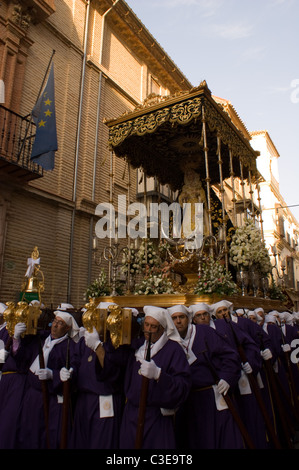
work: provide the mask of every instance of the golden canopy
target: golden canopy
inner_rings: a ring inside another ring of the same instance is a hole
[[[247,179],[250,171],[252,177],[257,176],[256,158],[259,154],[250,145],[249,141],[233,123],[229,116],[214,99],[205,81],[197,87],[185,92],[170,96],[163,97],[159,96],[149,97],[144,104],[125,114],[116,119],[105,121],[109,129],[109,146],[116,156],[127,159],[133,168],[138,168],[142,167],[148,177],[156,176],[161,184],[168,184],[173,191],[181,190],[184,180],[184,174],[182,168],[184,160],[191,157],[197,163],[196,170],[202,180],[208,177],[211,185],[219,183],[219,144],[221,148],[222,180],[233,176]],[[204,140],[203,131],[203,123],[205,123],[206,135]],[[207,155],[209,171],[207,176]]]

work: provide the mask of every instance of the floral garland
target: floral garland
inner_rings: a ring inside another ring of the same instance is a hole
[[[212,258],[208,257],[202,262],[197,285],[194,290],[194,294],[199,295],[209,294],[230,295],[236,294],[238,291],[238,289],[232,278],[231,273],[227,271],[225,267],[218,261]]]
[[[272,268],[269,253],[262,239],[260,230],[254,225],[253,221],[246,221],[245,225],[237,228],[235,234],[233,235],[229,253],[230,257],[230,264],[238,269],[243,269],[248,270],[252,267],[256,268],[261,274],[266,275],[272,272]]]

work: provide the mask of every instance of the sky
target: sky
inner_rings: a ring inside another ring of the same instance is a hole
[[[125,0],[129,6],[193,86],[197,86],[205,79],[212,94],[230,101],[249,131],[267,130],[280,156],[278,162],[280,191],[287,205],[292,206],[290,209],[299,223],[299,26],[299,0]]]

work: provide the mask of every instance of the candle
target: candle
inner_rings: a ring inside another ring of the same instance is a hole
[[[93,250],[97,250],[97,238],[95,235],[93,238]]]
[[[117,245],[118,241],[118,219],[116,216],[115,223],[115,242]]]

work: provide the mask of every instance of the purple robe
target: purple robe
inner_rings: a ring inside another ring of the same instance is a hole
[[[260,370],[262,366],[262,359],[260,353],[260,349],[257,344],[247,331],[243,329],[236,323],[232,321],[228,323],[224,320],[220,319],[214,321],[215,327],[217,332],[223,336],[229,343],[233,348],[237,348],[237,341],[241,345],[245,353],[247,360],[251,366],[254,374],[257,374]]]
[[[30,366],[38,355],[39,351],[39,335],[35,336],[26,336],[21,342],[21,345],[16,355],[16,362],[27,371],[27,379],[26,388],[23,400],[18,437],[18,448],[23,449],[46,449],[48,445],[47,443],[42,386],[38,376],[30,371]],[[53,380],[47,380],[49,420],[49,448],[56,449],[60,447],[61,435],[62,403],[60,402],[63,395],[63,384],[60,379],[60,369],[66,366],[66,359],[69,354],[69,367],[73,367],[73,359],[75,343],[70,339],[66,338],[61,342],[56,344],[50,352],[46,368],[53,370]]]
[[[299,339],[298,328],[297,326],[289,325],[290,324],[285,324],[281,329],[283,337],[284,343],[285,344],[289,344],[291,348],[291,351],[293,350],[292,345],[293,340],[297,340]],[[289,363],[291,370],[297,395],[298,398],[299,390],[299,372],[298,363],[296,363],[292,362],[291,357],[291,352],[290,352],[284,353],[289,356]],[[284,364],[287,370],[288,370],[285,356],[284,358]],[[296,347],[298,346],[296,343]]]
[[[0,325],[0,346],[1,350],[2,348],[6,343],[9,337],[9,334],[6,327],[6,323]]]
[[[272,354],[274,354],[273,347],[271,340],[263,329],[260,325],[247,318],[241,317],[237,317],[237,324],[239,328],[243,330],[256,342],[260,349],[265,349],[267,348],[271,350]]]
[[[279,326],[274,324],[269,324],[268,322],[267,327],[267,332],[270,340],[272,344],[272,351],[274,351],[274,370],[277,375],[280,382],[284,388],[286,396],[290,396],[290,392],[286,368],[285,369],[284,354],[282,347],[283,341],[282,332]]]
[[[179,448],[200,449],[244,449],[243,439],[230,411],[226,409],[219,411],[216,407],[214,391],[212,387],[217,382],[209,366],[211,364],[219,379],[223,379],[230,384],[231,390],[236,387],[240,374],[240,361],[237,353],[222,336],[209,326],[205,325],[194,325],[196,332],[192,350],[197,358],[190,366],[192,381],[192,388],[186,403],[181,407],[176,416],[177,436]]]
[[[272,349],[274,353],[273,369],[275,378],[276,388],[280,397],[281,404],[285,418],[290,427],[295,425],[295,418],[292,407],[291,396],[291,392],[289,384],[287,372],[284,361],[284,353],[281,347],[283,343],[282,336],[282,331],[278,325],[268,323],[266,326],[267,332],[272,344]],[[276,420],[277,424],[277,431],[283,440],[284,432],[282,427],[277,405],[275,401],[274,394],[273,397],[274,412],[277,418]]]
[[[163,415],[161,409],[174,410],[180,406],[186,399],[190,390],[191,382],[189,365],[184,352],[179,343],[172,340],[168,340],[161,350],[156,353],[152,358],[156,365],[161,368],[161,374],[158,381],[151,379],[149,380],[142,449],[176,449],[174,427],[174,415]],[[124,410],[120,433],[120,449],[135,449],[135,444],[139,405],[143,376],[138,373],[140,366],[140,362],[135,359],[135,351],[132,350],[127,359],[127,365],[125,379],[125,386],[126,402]]]
[[[237,401],[240,416],[254,444],[256,449],[267,449],[269,446],[266,427],[262,413],[260,409],[256,398],[252,392],[248,394],[241,394],[239,386],[235,391],[236,403]],[[248,333],[245,329],[241,329],[239,325],[233,321],[227,322],[224,320],[216,320],[214,323],[217,332],[222,334],[233,348],[237,348],[238,344],[240,344],[245,354],[246,359],[249,363],[252,369],[252,375],[256,377],[257,374],[260,373],[262,366],[262,359],[259,348],[256,342]],[[272,412],[268,417],[273,417]],[[240,363],[242,363],[241,358],[239,355]]]
[[[271,351],[273,357],[271,360],[272,365],[277,358],[277,354],[281,352],[277,350],[275,345],[263,327],[249,319],[244,317],[237,317],[238,322],[237,323],[238,327],[247,333],[256,343],[261,350],[268,349]],[[264,363],[262,360],[262,366],[260,370],[260,374],[263,385],[263,388],[260,389],[265,405],[268,415],[273,423],[274,429],[276,425],[275,412],[273,406],[273,399],[270,387],[269,386],[269,381],[264,367]],[[269,446],[273,445],[270,442]]]
[[[86,346],[84,338],[81,338],[76,347],[76,367],[78,367],[76,384],[76,403],[74,411],[74,419],[70,447],[74,449],[117,449],[119,445],[119,432],[124,399],[123,390],[122,370],[117,366],[110,365],[109,367],[102,369],[94,352]],[[113,416],[105,417],[100,417],[100,397],[108,396],[112,394],[113,406]],[[104,346],[107,354],[112,345],[105,343]],[[114,355],[122,354],[121,347]]]
[[[10,348],[9,354],[5,362],[2,366],[2,376],[0,382],[0,449],[16,449],[16,442],[18,426],[22,402],[26,381],[26,375],[22,369],[18,368]],[[0,340],[4,343],[0,343],[3,347],[8,342],[9,335],[5,327],[0,330]]]
[[[294,325],[291,325],[286,323],[283,327],[282,325],[282,330],[285,337],[285,342],[291,345],[291,342],[295,339],[299,340],[299,334],[298,327]]]

